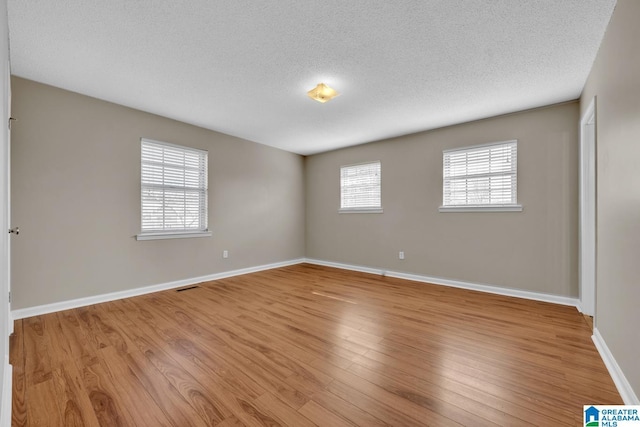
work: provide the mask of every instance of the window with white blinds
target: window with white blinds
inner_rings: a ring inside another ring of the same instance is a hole
[[[141,236],[171,234],[175,235],[207,232],[208,162],[208,155],[206,151],[145,139],[141,139],[141,203],[142,207],[141,224]]]
[[[495,143],[459,149],[447,150],[443,151],[443,204],[441,211],[461,209],[462,210],[522,210],[521,206],[517,204],[517,140]]]
[[[340,212],[373,212],[378,213],[382,212],[381,199],[381,163],[379,161],[370,163],[346,166],[341,167],[340,173],[341,191],[341,203]]]

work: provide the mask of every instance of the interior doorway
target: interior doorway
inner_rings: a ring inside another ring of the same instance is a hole
[[[580,130],[580,225],[579,257],[580,308],[583,313],[595,317],[596,303],[596,99],[594,96],[581,119]]]

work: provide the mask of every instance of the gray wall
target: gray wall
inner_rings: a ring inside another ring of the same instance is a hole
[[[640,395],[640,269],[640,53],[638,45],[640,38],[640,27],[637,22],[640,15],[640,2],[633,0],[619,0],[613,15],[581,98],[582,111],[586,109],[590,101],[596,96],[597,141],[597,255],[596,326],[635,391],[636,396]]]
[[[12,245],[12,284],[14,291],[13,310],[254,266],[304,257],[304,161],[301,156],[19,78],[13,77],[13,115],[18,118],[12,134],[12,215],[21,232]],[[137,241],[133,238],[140,231],[140,136],[209,150],[209,226],[214,236],[209,238]],[[223,249],[229,250],[230,258],[222,259]]]
[[[566,296],[578,296],[577,258],[578,204],[577,180],[578,138],[578,102],[564,104],[465,124],[306,157],[306,256],[311,258],[410,273]],[[438,209],[442,202],[442,151],[446,149],[518,138],[518,200],[524,207],[524,212],[478,213],[439,213]],[[383,214],[339,214],[339,167],[344,164],[381,160]],[[399,250],[405,251],[406,260],[398,260]]]

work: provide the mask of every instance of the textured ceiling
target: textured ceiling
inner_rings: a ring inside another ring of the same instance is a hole
[[[8,0],[12,72],[16,75],[301,154],[309,154],[579,98],[616,0],[412,0],[398,1],[290,0],[268,1],[240,0]],[[338,90],[342,95],[323,105],[308,98],[305,93],[321,81]]]

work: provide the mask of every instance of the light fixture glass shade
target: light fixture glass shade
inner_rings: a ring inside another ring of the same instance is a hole
[[[319,83],[316,87],[309,91],[307,93],[309,97],[319,102],[324,103],[330,100],[339,95],[337,91],[328,86],[323,83]]]

